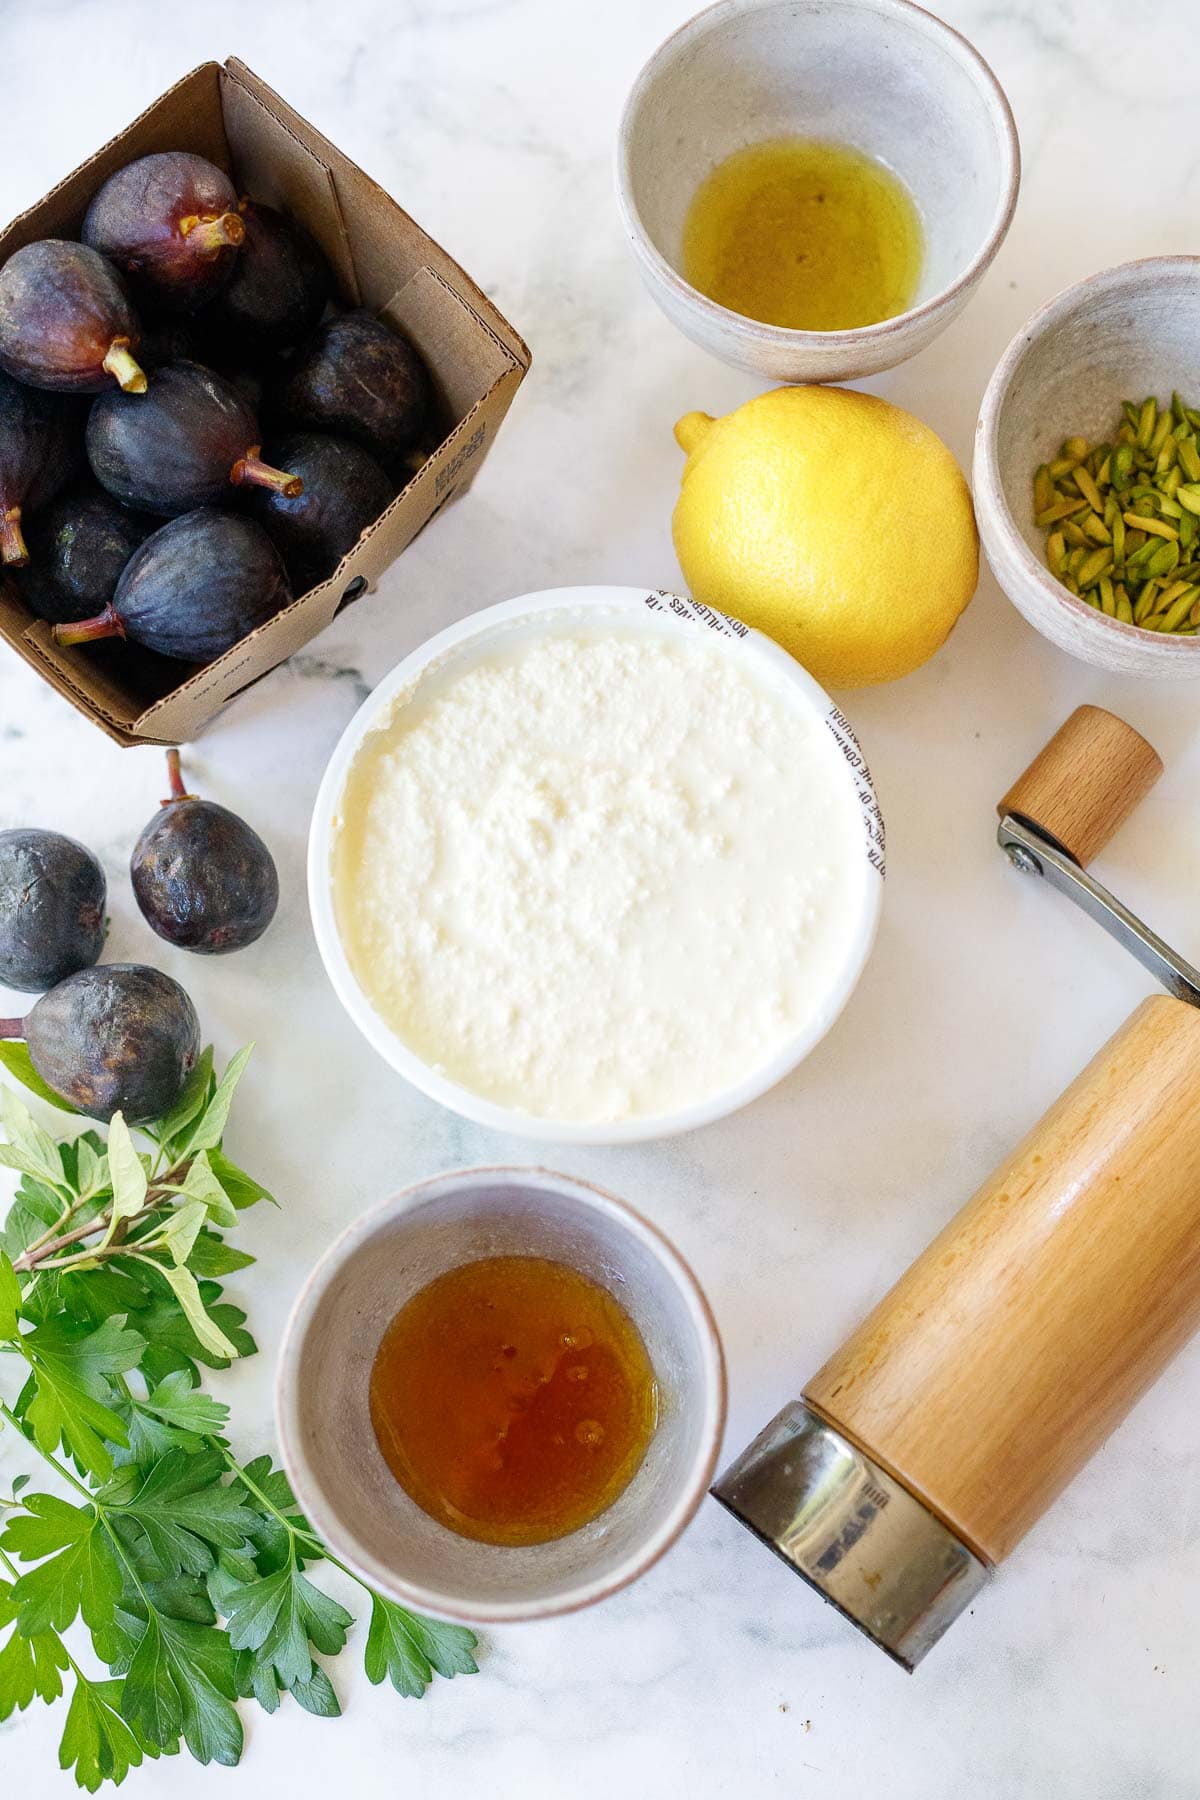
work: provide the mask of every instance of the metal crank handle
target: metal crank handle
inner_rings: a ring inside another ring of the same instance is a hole
[[[1066,896],[1136,958],[1172,996],[1200,1007],[1200,971],[1184,960],[1128,908],[1059,847],[1030,824],[1007,813],[1001,819],[997,834],[999,844],[1018,871],[1042,877],[1053,888]]]

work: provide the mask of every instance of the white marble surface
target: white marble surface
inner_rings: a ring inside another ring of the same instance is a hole
[[[419,1175],[477,1159],[537,1160],[538,1149],[466,1127],[389,1076],[337,1009],[312,949],[301,880],[306,817],[325,757],[360,696],[414,643],[469,608],[555,582],[678,583],[668,524],[680,465],[670,425],[687,408],[728,409],[754,388],[678,338],[643,295],[620,237],[610,189],[611,142],[622,96],[643,58],[689,10],[687,0],[611,0],[601,9],[548,0],[258,0],[169,8],[143,0],[0,0],[0,216],[25,206],[194,62],[236,51],[396,194],[492,293],[533,345],[535,368],[479,481],[323,639],[233,705],[188,755],[196,782],[262,826],[280,859],[285,899],[271,935],[233,963],[166,953],[137,917],[121,869],[163,782],[158,753],[117,751],[8,655],[0,659],[0,818],[76,832],[104,855],[113,885],[113,956],[155,958],[187,982],[221,1051],[258,1038],[233,1146],[283,1196],[284,1214],[251,1214],[244,1235],[262,1261],[234,1281],[264,1352],[224,1382],[247,1453],[270,1444],[271,1349],[300,1276],[340,1224],[372,1198]],[[335,1672],[347,1715],[338,1723],[249,1713],[245,1761],[231,1776],[180,1760],[143,1768],[125,1791],[282,1796],[488,1793],[494,1800],[737,1795],[908,1800],[1191,1800],[1200,1790],[1195,1617],[1200,1586],[1200,1344],[1191,1346],[915,1678],[907,1678],[829,1612],[710,1501],[676,1551],[637,1588],[583,1617],[488,1635],[480,1677],[437,1686],[420,1705],[368,1687],[348,1653]],[[835,1032],[792,1080],[737,1118],[677,1142],[558,1158],[649,1209],[694,1261],[721,1319],[731,1369],[731,1450],[765,1421],[1148,989],[1142,973],[1064,905],[1009,873],[991,842],[993,799],[1074,704],[1110,704],[1144,729],[1167,757],[1168,774],[1104,859],[1110,882],[1194,957],[1200,853],[1194,692],[1111,680],[1065,659],[1024,625],[988,577],[947,649],[915,678],[844,700],[871,759],[889,825],[889,877],[882,938],[858,994]],[[1196,39],[1191,0],[1134,13],[1116,0],[942,0],[993,63],[1014,102],[1026,160],[1024,191],[1009,241],[968,311],[930,351],[872,385],[929,419],[966,462],[982,385],[1012,332],[1044,297],[1095,267],[1194,244]],[[61,1717],[34,1711],[0,1732],[0,1786],[38,1800],[71,1790],[53,1763]]]

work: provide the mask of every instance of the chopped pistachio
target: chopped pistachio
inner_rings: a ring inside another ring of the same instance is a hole
[[[1087,471],[1081,464],[1074,472],[1074,478],[1080,492],[1087,500],[1095,513],[1102,513],[1104,504],[1102,497],[1092,476]]]
[[[1046,565],[1067,590],[1106,616],[1156,632],[1193,634],[1200,630],[1200,409],[1192,409],[1176,390],[1164,406],[1152,395],[1140,402],[1122,401],[1120,421],[1109,439],[1092,442],[1078,433],[1065,438],[1057,455],[1038,466],[1033,475],[1034,521],[1046,531]]]

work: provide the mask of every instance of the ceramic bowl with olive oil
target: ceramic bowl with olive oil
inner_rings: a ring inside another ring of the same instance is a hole
[[[727,363],[782,381],[834,381],[865,376],[893,366],[929,344],[965,305],[1004,240],[1017,198],[1020,150],[1008,101],[988,66],[965,38],[908,0],[721,0],[670,36],[645,66],[628,99],[620,129],[616,177],[621,214],[643,279],[662,310],[688,337]]]

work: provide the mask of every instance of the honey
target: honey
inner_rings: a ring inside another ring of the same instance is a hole
[[[566,1264],[534,1256],[499,1256],[463,1264],[439,1276],[407,1301],[386,1329],[369,1380],[371,1419],[382,1454],[399,1484],[426,1513],[462,1536],[497,1545],[532,1545],[565,1536],[593,1520],[617,1499],[635,1474],[656,1426],[657,1392],[652,1364],[632,1319],[608,1291]]]
[[[796,138],[778,138],[741,148],[720,163],[701,184],[692,201],[684,226],[683,272],[692,287],[728,309],[765,324],[814,331],[833,331],[868,326],[906,311],[913,302],[921,272],[923,245],[920,217],[911,195],[894,173],[873,158],[844,144]]]

